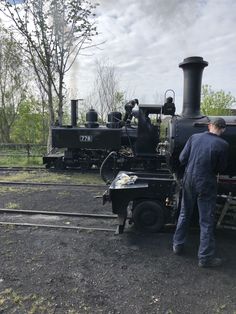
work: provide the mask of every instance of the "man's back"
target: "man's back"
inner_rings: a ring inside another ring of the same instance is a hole
[[[192,135],[188,141],[185,147],[181,153],[179,158],[182,165],[186,165],[185,172],[202,177],[210,176],[214,176],[225,168],[227,161],[227,157],[228,143],[221,138],[215,134],[209,132],[205,132]]]

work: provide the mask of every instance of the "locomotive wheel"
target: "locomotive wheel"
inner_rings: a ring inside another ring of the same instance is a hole
[[[152,201],[143,201],[139,203],[138,203],[133,210],[133,218],[134,224],[137,229],[149,232],[157,232],[163,227],[164,223],[164,208],[158,202]]]
[[[64,163],[62,159],[57,159],[54,163],[54,168],[57,170],[65,170],[66,169],[66,165]]]
[[[51,167],[51,163],[47,163],[46,165],[45,163],[45,168],[48,169],[52,168]]]

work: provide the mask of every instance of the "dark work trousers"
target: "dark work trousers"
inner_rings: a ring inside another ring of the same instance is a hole
[[[215,252],[214,225],[214,215],[216,203],[217,187],[216,178],[215,176],[199,177],[190,173],[185,173],[183,180],[183,190],[182,195],[181,208],[176,229],[173,240],[173,245],[176,246],[185,244],[188,230],[190,223],[191,217],[193,213],[194,206],[197,202],[199,214],[200,236],[200,244],[198,254],[198,258],[202,261],[206,261],[210,259],[214,256]]]

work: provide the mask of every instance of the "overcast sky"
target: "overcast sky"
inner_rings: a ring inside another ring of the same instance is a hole
[[[178,66],[183,59],[190,56],[201,56],[210,64],[203,72],[203,84],[210,84],[215,91],[222,89],[226,92],[230,92],[236,97],[236,0],[100,0],[100,5],[97,10],[97,25],[99,33],[97,40],[106,42],[89,57],[80,56],[72,73],[74,87],[79,98],[84,98],[92,88],[95,72],[95,59],[107,59],[115,66],[120,79],[120,89],[127,92],[128,96],[137,98],[144,103],[157,103],[157,95],[162,96],[167,88],[175,89],[178,112],[181,112],[182,100],[183,72]]]

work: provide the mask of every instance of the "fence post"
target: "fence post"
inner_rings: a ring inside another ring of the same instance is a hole
[[[30,144],[28,144],[26,145],[27,155],[28,160],[30,156]]]

